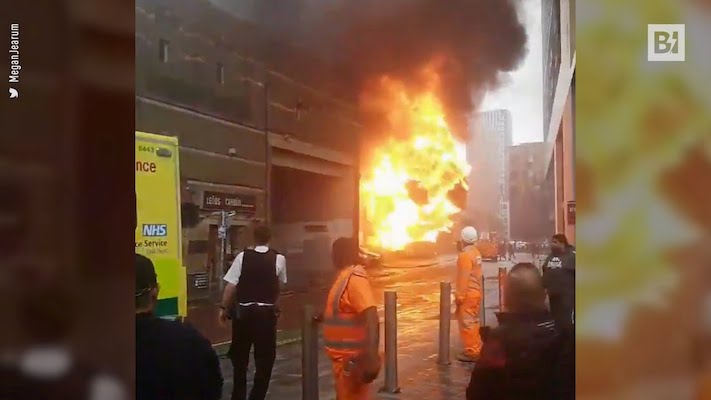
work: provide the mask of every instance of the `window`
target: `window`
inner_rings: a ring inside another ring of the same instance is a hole
[[[218,62],[216,68],[216,78],[217,82],[220,86],[224,84],[224,65],[220,62]]]
[[[159,57],[160,61],[164,63],[168,61],[168,47],[169,43],[168,41],[164,39],[160,39],[159,42]]]

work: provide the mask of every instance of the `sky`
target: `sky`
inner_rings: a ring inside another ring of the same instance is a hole
[[[519,14],[526,28],[528,36],[527,46],[528,52],[519,69],[509,74],[504,85],[500,87],[495,91],[487,93],[479,110],[484,111],[498,109],[507,109],[511,111],[512,117],[512,135],[514,144],[543,141],[543,136],[542,73],[542,42],[541,19],[541,0],[520,0]]]

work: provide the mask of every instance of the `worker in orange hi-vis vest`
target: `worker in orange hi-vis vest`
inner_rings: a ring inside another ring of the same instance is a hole
[[[371,398],[370,383],[374,381],[380,371],[381,361],[378,353],[379,339],[379,322],[376,305],[370,284],[364,268],[361,264],[358,242],[351,238],[339,238],[332,245],[332,257],[334,265],[338,270],[337,277],[328,295],[325,311],[319,318],[323,324],[323,335],[326,351],[333,364],[333,372],[338,400],[366,400]]]
[[[482,342],[479,331],[479,319],[480,307],[483,296],[482,291],[482,258],[475,245],[479,235],[474,227],[468,226],[461,231],[461,237],[463,244],[463,249],[458,255],[455,299],[457,307],[456,315],[458,320],[461,339],[465,350],[459,355],[458,360],[465,362],[475,362],[479,359],[482,346]]]

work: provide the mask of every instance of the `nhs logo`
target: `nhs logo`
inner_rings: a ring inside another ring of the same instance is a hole
[[[162,237],[167,236],[167,224],[143,224],[142,232],[143,236],[148,237]]]

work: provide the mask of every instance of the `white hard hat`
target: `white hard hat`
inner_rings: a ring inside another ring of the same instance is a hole
[[[470,226],[466,226],[468,227],[463,228],[461,232],[461,240],[467,243],[473,243],[478,240],[478,235],[477,231],[474,227]]]

